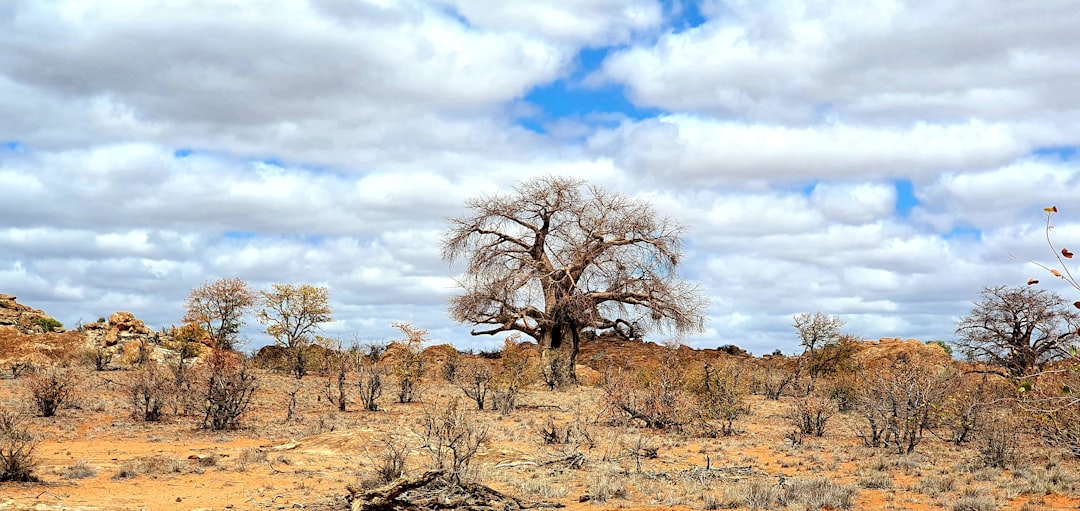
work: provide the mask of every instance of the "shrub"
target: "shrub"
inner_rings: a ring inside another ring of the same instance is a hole
[[[444,406],[436,400],[424,407],[418,433],[423,443],[421,448],[427,452],[431,460],[431,469],[444,471],[450,480],[457,482],[469,476],[469,468],[482,443],[486,440],[489,428],[469,416],[458,400],[454,397]]]
[[[802,435],[824,436],[827,420],[835,413],[835,407],[831,400],[818,395],[812,394],[808,396],[796,398],[786,416]]]
[[[536,370],[528,347],[518,342],[516,336],[505,340],[498,371],[491,384],[491,400],[494,408],[498,410],[504,416],[510,413],[516,406],[517,399],[524,388],[535,380]]]
[[[692,382],[691,389],[697,399],[696,408],[707,422],[718,422],[720,434],[727,436],[735,433],[734,421],[751,412],[745,401],[748,390],[743,373],[744,369],[740,361],[723,358],[705,364],[699,381]]]
[[[63,476],[68,479],[83,479],[95,477],[97,475],[97,471],[84,460],[80,460],[73,465],[65,468],[63,471]]]
[[[476,403],[478,410],[483,410],[495,379],[495,374],[490,363],[485,359],[471,358],[463,361],[456,377],[457,383],[465,395]]]
[[[162,418],[167,404],[175,392],[171,379],[162,374],[156,363],[150,363],[136,373],[127,386],[129,401],[132,407],[132,417],[149,422],[157,422]]]
[[[63,324],[59,321],[51,317],[37,317],[32,320],[32,324],[44,333],[52,332],[63,328]]]
[[[23,482],[36,481],[33,472],[37,462],[32,453],[40,440],[24,426],[25,417],[19,413],[7,410],[0,410],[0,482],[8,481]]]
[[[205,393],[206,399],[203,427],[214,430],[237,429],[240,416],[245,413],[251,403],[257,388],[257,379],[249,370],[247,363],[238,355],[227,350],[217,349],[210,354],[207,363],[209,374]]]
[[[386,350],[386,344],[368,344],[362,347],[353,347],[354,359],[359,378],[358,382],[359,394],[364,409],[368,411],[378,411],[378,400],[382,393],[385,370],[380,360],[381,356]]]
[[[53,417],[58,410],[62,406],[73,401],[77,395],[77,379],[72,370],[52,367],[27,379],[27,386],[33,402],[40,414],[45,417]]]

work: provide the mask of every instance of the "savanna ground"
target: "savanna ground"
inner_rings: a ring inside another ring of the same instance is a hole
[[[1046,445],[1035,429],[1023,425],[1005,430],[1008,456],[1001,464],[987,461],[987,438],[954,444],[945,425],[931,425],[912,453],[865,445],[865,418],[858,410],[832,411],[821,436],[795,433],[791,415],[796,399],[785,393],[775,400],[756,393],[748,383],[729,434],[695,427],[646,427],[645,420],[628,418],[612,404],[614,387],[596,370],[583,370],[583,385],[550,392],[542,383],[530,383],[510,411],[479,410],[460,388],[431,369],[414,403],[399,403],[389,378],[377,411],[362,411],[354,393],[344,413],[326,399],[327,377],[314,372],[299,380],[281,371],[255,369],[259,391],[237,430],[213,431],[201,428],[201,414],[165,414],[159,423],[133,418],[128,387],[135,370],[98,371],[77,364],[78,395],[52,418],[36,414],[27,393],[28,376],[0,378],[0,404],[6,410],[26,410],[25,427],[41,440],[33,452],[37,482],[0,482],[0,509],[58,510],[105,509],[348,509],[346,488],[376,487],[397,452],[404,461],[405,477],[420,475],[434,464],[423,424],[426,418],[441,416],[455,401],[474,432],[486,433],[475,456],[462,469],[462,476],[527,502],[562,505],[569,509],[788,509],[1044,510],[1080,507],[1080,463],[1059,447]],[[583,352],[582,363],[612,364],[612,350],[633,350],[624,346]],[[619,354],[631,373],[652,353]],[[759,368],[759,360],[742,358],[737,363]],[[356,374],[348,375],[349,389],[356,387]],[[756,377],[748,369],[742,378],[748,382]],[[285,420],[292,402],[295,416]]]

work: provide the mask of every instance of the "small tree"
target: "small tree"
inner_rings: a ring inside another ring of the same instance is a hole
[[[258,322],[267,325],[265,332],[275,339],[275,343],[289,352],[293,374],[300,380],[308,372],[308,356],[314,333],[321,328],[320,324],[332,321],[332,310],[329,304],[329,292],[327,287],[318,287],[306,284],[299,285],[273,284],[271,291],[263,291],[259,293],[262,307],[257,314]]]
[[[807,353],[814,354],[816,349],[824,345],[836,342],[840,337],[840,331],[845,323],[837,316],[829,316],[820,312],[812,313],[801,313],[794,316],[793,326],[797,331],[802,345]]]
[[[958,321],[956,331],[958,337],[956,343],[968,357],[1004,367],[1010,376],[1019,377],[1042,369],[1046,362],[1068,353],[1068,341],[1075,337],[1080,317],[1071,305],[1054,292],[1030,287],[993,286],[984,288],[971,313]]]
[[[244,323],[243,316],[255,304],[257,295],[246,282],[238,278],[223,278],[212,282],[208,282],[191,290],[184,303],[185,311],[184,322],[197,324],[208,333],[217,349],[234,350],[237,335]]]
[[[386,351],[386,344],[371,343],[361,346],[355,346],[352,350],[354,365],[359,376],[358,386],[359,396],[366,411],[378,411],[378,400],[383,391],[383,381],[385,374],[385,369],[381,361],[382,354]]]
[[[400,348],[391,372],[398,389],[398,402],[403,403],[412,403],[417,395],[424,378],[424,366],[422,354],[424,344],[428,342],[428,331],[414,326],[405,322],[395,322],[391,325],[404,333],[406,338],[395,341]]]

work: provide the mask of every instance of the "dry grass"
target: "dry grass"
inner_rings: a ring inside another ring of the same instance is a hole
[[[890,447],[866,448],[856,434],[857,411],[834,412],[822,437],[807,434],[797,446],[786,438],[794,426],[784,418],[795,404],[789,395],[774,401],[754,394],[745,399],[752,413],[739,416],[739,434],[704,438],[693,428],[659,430],[611,416],[602,387],[585,386],[551,392],[540,384],[524,388],[511,415],[459,406],[460,417],[448,415],[444,402],[468,399],[459,386],[431,377],[418,403],[399,403],[389,393],[378,400],[378,411],[364,411],[357,392],[357,375],[350,374],[346,412],[324,398],[322,374],[307,375],[298,391],[295,377],[256,369],[259,387],[238,429],[221,433],[200,429],[202,415],[171,412],[150,423],[132,418],[123,372],[86,372],[81,381],[79,405],[51,417],[28,417],[26,425],[44,442],[36,452],[45,484],[63,483],[65,495],[119,507],[110,495],[126,495],[148,508],[184,507],[287,508],[295,503],[320,510],[319,503],[341,496],[349,484],[376,485],[402,475],[416,475],[439,464],[453,468],[455,461],[448,437],[435,443],[426,426],[445,426],[452,433],[459,418],[485,433],[464,470],[496,490],[528,500],[554,501],[577,510],[648,506],[686,509],[938,509],[942,510],[1049,509],[1080,505],[1080,463],[1043,444],[1033,431],[1018,431],[1017,457],[1007,458],[1007,474],[987,460],[978,438],[956,447],[943,430],[940,438],[928,433],[914,453],[899,455]],[[42,486],[5,486],[0,491],[24,508],[46,503]],[[0,406],[25,407],[25,397],[19,380],[0,379]],[[284,421],[283,397],[295,391],[295,420]],[[170,485],[146,484],[144,480],[165,480]]]

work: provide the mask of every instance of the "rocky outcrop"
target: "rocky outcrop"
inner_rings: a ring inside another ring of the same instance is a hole
[[[83,324],[83,330],[87,336],[88,345],[95,346],[111,347],[133,341],[150,340],[156,344],[160,342],[159,334],[146,326],[144,322],[137,319],[131,312],[121,311],[111,315],[106,322],[98,322]]]
[[[44,329],[41,324],[42,320],[52,320],[50,316],[42,311],[16,302],[16,297],[11,295],[4,294],[0,294],[0,327],[12,327],[24,334],[44,333]]]

